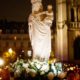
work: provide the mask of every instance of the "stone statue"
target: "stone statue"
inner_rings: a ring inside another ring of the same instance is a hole
[[[33,51],[33,58],[35,59],[36,58],[40,60],[48,60],[50,56],[51,48],[51,32],[50,27],[52,24],[53,18],[53,14],[52,7],[50,4],[47,9],[49,9],[47,11],[43,11],[43,7],[41,1],[42,0],[31,0],[32,6],[32,12],[29,17],[29,23],[28,21],[29,25],[28,23],[29,27],[29,35],[31,43],[31,44]]]

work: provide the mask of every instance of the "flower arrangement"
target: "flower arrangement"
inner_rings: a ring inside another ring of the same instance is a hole
[[[36,75],[39,79],[40,76],[45,76],[50,77],[51,75],[52,78],[59,75],[59,74],[63,72],[62,67],[62,63],[60,62],[56,62],[44,61],[40,61],[36,59],[30,60],[29,59],[26,63],[23,59],[16,59],[18,60],[14,63],[12,65],[13,70],[14,74],[15,77],[19,77],[23,71],[26,71],[25,75],[26,74],[27,74],[32,77],[36,77]]]
[[[49,64],[47,62],[43,62],[39,61],[36,59],[37,60],[29,61],[28,60],[29,65],[29,69],[34,69],[36,73],[39,73],[40,75],[44,75],[45,73],[49,71]]]

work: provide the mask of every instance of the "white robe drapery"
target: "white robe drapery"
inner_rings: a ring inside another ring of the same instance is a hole
[[[47,60],[49,59],[51,50],[51,32],[50,27],[52,23],[52,20],[47,20],[46,17],[44,21],[41,21],[39,20],[33,16],[30,17],[29,26],[29,34],[30,38],[33,51],[33,55],[36,59],[36,57]]]

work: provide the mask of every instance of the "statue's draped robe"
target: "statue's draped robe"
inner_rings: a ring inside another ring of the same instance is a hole
[[[45,21],[40,21],[37,16],[35,19],[35,17],[31,15],[29,18],[29,34],[32,47],[33,51],[33,55],[36,59],[37,57],[43,59],[48,60],[50,55],[51,49],[51,32],[50,27],[52,23],[52,18],[51,20],[47,19],[47,17],[43,20]]]

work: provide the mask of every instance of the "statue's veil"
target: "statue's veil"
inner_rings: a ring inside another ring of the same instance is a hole
[[[32,8],[32,14],[34,11],[38,11],[39,9],[42,5],[42,0],[31,0]]]

